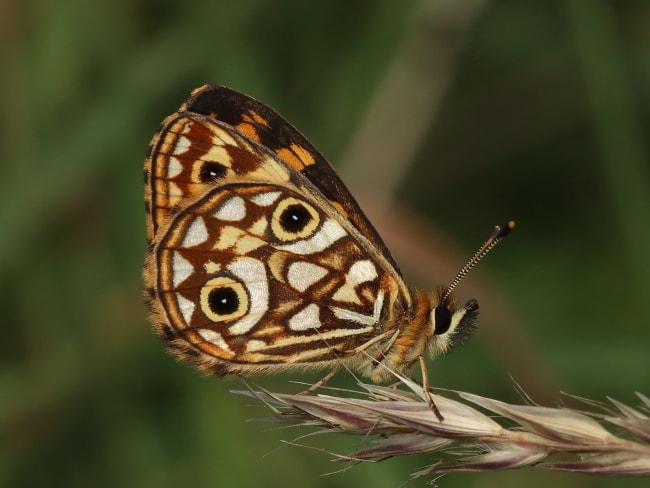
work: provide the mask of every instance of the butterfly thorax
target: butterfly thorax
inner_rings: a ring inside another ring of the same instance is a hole
[[[451,346],[460,343],[475,327],[478,311],[478,303],[473,299],[462,305],[457,306],[453,296],[445,297],[445,288],[439,288],[428,293],[417,289],[410,289],[411,305],[406,311],[402,304],[395,304],[394,309],[390,315],[395,318],[383,323],[383,329],[388,337],[376,350],[371,372],[367,371],[375,381],[389,379],[391,370],[399,373],[408,372],[421,355],[435,357],[448,351]]]

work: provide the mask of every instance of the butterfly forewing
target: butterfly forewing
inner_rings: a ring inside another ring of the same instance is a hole
[[[220,121],[264,147],[272,151],[290,167],[304,175],[318,190],[327,199],[371,242],[374,248],[386,258],[394,269],[398,268],[388,249],[377,232],[365,216],[353,196],[340,179],[329,162],[313,145],[305,136],[273,109],[251,97],[223,86],[206,85],[195,90],[190,98],[179,108],[179,113],[184,113],[187,118],[199,120],[203,116]],[[248,171],[245,165],[239,166],[239,159],[232,162],[234,168],[244,172]],[[207,134],[203,134],[204,141],[209,143],[212,138]],[[165,131],[168,124],[163,124],[161,132]],[[224,162],[218,159],[217,163]]]
[[[184,202],[190,201],[203,193],[216,183],[245,177],[252,181],[288,181],[291,171],[269,150],[249,139],[226,124],[206,117],[193,114],[179,113],[167,118],[151,143],[151,152],[145,163],[145,201],[147,213],[147,236],[150,243],[161,224],[178,210]]]

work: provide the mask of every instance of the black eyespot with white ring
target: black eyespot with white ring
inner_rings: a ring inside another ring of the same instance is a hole
[[[319,225],[321,220],[320,215],[313,206],[304,201],[292,197],[288,197],[280,201],[274,210],[272,216],[270,229],[273,236],[281,241],[286,242],[309,238],[315,232]]]
[[[205,283],[200,293],[200,301],[201,309],[207,318],[216,323],[227,322],[237,320],[247,314],[250,301],[245,286],[231,277],[223,276],[219,276],[211,279]]]

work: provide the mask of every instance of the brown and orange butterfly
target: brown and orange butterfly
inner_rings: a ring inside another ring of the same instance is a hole
[[[436,356],[466,337],[474,328],[479,306],[475,300],[457,305],[450,293],[457,280],[449,287],[425,293],[408,287],[389,251],[327,160],[303,135],[269,106],[229,88],[207,85],[196,90],[177,112],[167,118],[152,140],[144,168],[148,250],[144,270],[146,298],[154,328],[180,358],[193,361],[199,368],[220,375],[243,375],[346,364],[379,381],[390,376],[390,371],[405,372],[423,355]],[[510,223],[502,229],[498,228],[459,275],[463,275],[514,225]]]

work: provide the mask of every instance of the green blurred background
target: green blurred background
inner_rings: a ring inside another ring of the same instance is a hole
[[[208,83],[231,85],[277,108],[332,160],[386,238],[409,279],[425,287],[448,282],[493,225],[514,217],[519,227],[457,290],[460,297],[476,296],[482,304],[482,326],[467,344],[429,366],[433,383],[510,401],[520,401],[509,374],[540,403],[555,404],[562,390],[600,400],[608,395],[635,405],[634,390],[650,394],[650,187],[647,140],[650,116],[650,2],[629,1],[409,0],[377,1],[100,1],[6,0],[0,4],[2,111],[0,139],[0,301],[2,330],[0,384],[0,486],[12,487],[398,486],[409,473],[433,461],[425,456],[357,466],[339,475],[321,475],[345,467],[324,453],[283,445],[304,432],[276,429],[276,425],[245,422],[271,413],[250,400],[229,392],[243,387],[240,381],[210,379],[173,360],[150,330],[142,302],[140,268],[145,251],[142,164],[149,140],[163,118],[178,107],[193,88]],[[451,475],[437,481],[439,486],[647,487],[647,480],[598,478],[528,469],[499,473]],[[318,376],[296,374],[255,380],[273,391],[298,391],[292,380],[313,381]],[[345,451],[362,441],[326,436],[307,439],[311,444]],[[350,379],[340,374],[334,384],[351,385]]]

